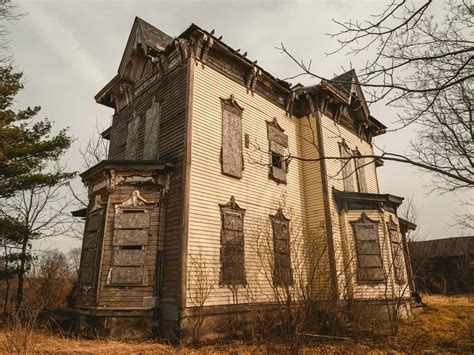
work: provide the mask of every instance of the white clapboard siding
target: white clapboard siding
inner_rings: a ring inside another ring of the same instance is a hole
[[[272,300],[272,291],[268,281],[271,274],[257,255],[256,239],[260,232],[265,235],[271,234],[268,223],[270,214],[275,214],[280,203],[285,202],[284,212],[288,218],[293,218],[290,227],[298,225],[306,226],[306,196],[304,186],[304,167],[301,161],[295,160],[291,162],[287,176],[287,184],[278,184],[269,178],[268,169],[268,145],[266,121],[270,121],[275,117],[288,136],[289,150],[292,154],[301,156],[300,131],[300,124],[298,119],[287,116],[285,111],[258,95],[247,92],[247,89],[209,67],[198,64],[195,69],[192,127],[191,168],[189,206],[187,306],[193,306],[193,296],[203,283],[196,275],[196,259],[200,259],[215,277],[205,282],[212,285],[213,289],[205,305],[229,304],[233,302],[232,292],[226,287],[219,286],[218,281],[220,265],[220,242],[221,220],[219,204],[226,204],[232,195],[241,208],[245,209],[245,263],[248,286],[239,288],[237,303],[245,303],[255,301],[267,302]],[[244,164],[242,180],[222,174],[220,160],[222,119],[221,98],[228,99],[231,94],[243,109],[242,118],[243,135],[249,134],[250,148],[243,148]]]

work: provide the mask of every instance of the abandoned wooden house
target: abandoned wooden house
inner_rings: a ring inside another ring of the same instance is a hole
[[[474,236],[467,236],[421,241],[408,242],[411,258],[411,265],[415,275],[414,280],[417,290],[429,293],[453,294],[460,293],[474,293]]]
[[[396,212],[404,198],[380,193],[376,170],[384,163],[373,158],[372,138],[385,132],[385,126],[370,114],[354,70],[310,87],[294,86],[276,78],[217,37],[193,24],[177,37],[172,37],[136,17],[116,75],[95,97],[97,102],[114,110],[112,124],[101,136],[110,141],[108,159],[80,174],[89,196],[78,286],[75,304],[82,332],[101,330],[107,334],[133,336],[148,332],[158,332],[183,339],[189,336],[195,317],[205,315],[206,334],[218,334],[226,315],[237,312],[244,318],[250,304],[273,304],[276,288],[305,289],[322,302],[350,302],[354,304],[376,304],[408,298],[403,229]]]

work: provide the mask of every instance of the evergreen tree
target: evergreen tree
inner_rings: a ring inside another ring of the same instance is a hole
[[[32,122],[40,110],[40,107],[29,107],[23,110],[14,110],[12,106],[14,98],[23,87],[21,81],[22,73],[14,72],[11,67],[2,66],[0,70],[0,199],[11,196],[18,191],[27,190],[32,187],[53,186],[62,181],[73,177],[74,173],[58,171],[44,171],[48,164],[57,160],[70,146],[73,139],[68,135],[66,130],[62,130],[56,135],[50,136],[52,125],[47,119]]]
[[[76,174],[59,169],[52,169],[53,164],[65,153],[72,143],[72,139],[65,128],[55,135],[51,134],[52,125],[47,119],[39,120],[35,119],[41,107],[29,107],[23,110],[14,110],[13,105],[14,98],[23,87],[21,81],[22,73],[14,72],[10,66],[0,66],[0,244],[2,251],[0,258],[0,277],[8,282],[13,277],[18,277],[17,306],[22,305],[24,277],[30,268],[33,257],[31,252],[32,240],[53,235],[51,231],[57,231],[56,226],[62,224],[63,211],[66,205],[60,206],[62,199],[58,198],[58,191]]]

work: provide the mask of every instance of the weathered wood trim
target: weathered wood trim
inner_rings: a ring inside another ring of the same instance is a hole
[[[326,160],[321,158],[320,163],[320,169],[322,178],[323,192],[323,198],[326,233],[328,252],[329,265],[331,277],[331,289],[332,301],[336,303],[338,299],[337,276],[337,272],[335,251],[334,244],[332,224],[330,208],[330,203],[329,188],[327,178],[327,173]],[[316,130],[319,152],[319,156],[325,156],[322,128],[322,122],[320,114],[320,107],[314,111],[314,115],[316,122]]]
[[[101,244],[100,259],[98,267],[98,274],[96,286],[97,290],[96,295],[96,304],[100,303],[99,302],[100,296],[100,289],[101,289],[100,285],[102,269],[102,262],[104,257],[105,247],[105,242],[106,238],[105,237],[107,222],[109,215],[109,208],[110,200],[108,195],[107,197],[107,202],[105,205],[105,211],[104,216],[102,237]]]
[[[184,146],[183,173],[182,204],[181,246],[180,259],[181,257],[180,264],[181,266],[179,274],[180,280],[180,286],[178,304],[179,302],[178,308],[181,310],[185,309],[186,305],[187,266],[188,250],[189,211],[190,188],[191,162],[192,136],[193,99],[194,95],[194,78],[195,60],[193,56],[189,56],[187,64],[187,80],[188,80],[186,93],[187,99],[185,118],[186,120],[186,126]]]

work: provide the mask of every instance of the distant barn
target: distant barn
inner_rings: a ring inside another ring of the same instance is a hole
[[[425,292],[434,293],[453,294],[467,292],[474,292],[474,236],[461,237],[413,242],[409,243],[412,267],[417,290]]]

